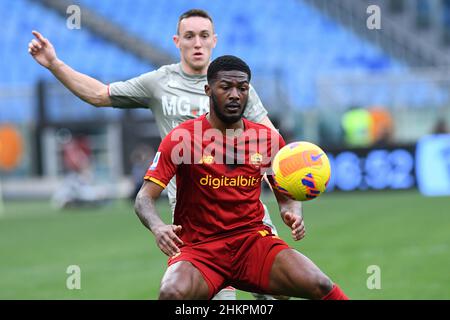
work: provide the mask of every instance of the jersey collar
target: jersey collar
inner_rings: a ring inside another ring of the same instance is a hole
[[[182,62],[178,63],[178,66],[180,74],[183,78],[190,80],[206,80],[207,75],[194,75],[185,73],[182,68],[181,63]]]

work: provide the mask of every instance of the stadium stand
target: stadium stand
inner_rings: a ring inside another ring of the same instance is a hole
[[[303,110],[319,105],[317,81],[333,74],[348,74],[365,77],[387,71],[397,74],[408,73],[408,68],[405,64],[386,55],[381,49],[356,35],[304,1],[294,0],[264,2],[264,7],[259,0],[237,1],[175,0],[171,1],[157,0],[153,1],[139,0],[132,1],[120,0],[114,1],[114,6],[110,1],[78,0],[73,3],[85,6],[122,27],[132,35],[137,36],[175,56],[179,54],[170,40],[175,31],[175,26],[180,13],[194,7],[203,8],[210,12],[215,21],[220,43],[214,52],[214,57],[231,53],[238,55],[248,61],[254,72],[256,78],[272,78],[272,82],[280,82],[286,101],[294,108]],[[107,82],[131,77],[155,69],[152,64],[141,60],[90,32],[88,28],[69,30],[64,17],[34,1],[28,0],[0,1],[0,18],[7,31],[0,59],[0,88],[9,85],[33,85],[40,79],[52,79],[51,75],[30,58],[26,49],[33,29],[40,30],[54,43],[60,57],[75,69]],[[392,100],[392,88],[384,84],[373,84],[359,89],[355,100],[354,86],[338,86],[341,92],[336,93],[337,102],[346,106],[355,102],[362,105],[375,103],[386,104]],[[33,116],[33,106],[29,105],[29,99],[20,96],[0,99],[0,104],[7,104],[9,108],[0,108],[0,121],[30,121]],[[424,80],[425,84],[401,86],[397,99],[402,99],[404,106],[424,106],[424,91],[428,97],[435,90],[437,97],[449,98]],[[75,114],[80,118],[94,116],[99,110],[92,108],[78,108],[79,113],[61,112],[56,99],[50,106],[51,117],[58,118]],[[272,91],[258,88],[263,101],[271,101]],[[102,110],[102,116],[118,117],[110,112]],[[71,104],[81,104],[72,97]]]
[[[287,87],[287,93],[292,104],[298,108],[314,106],[318,101],[315,92],[315,79],[322,73],[345,71],[359,72],[366,71],[379,71],[387,69],[403,69],[402,64],[390,58],[373,45],[356,37],[351,32],[340,26],[311,6],[301,1],[292,0],[284,1],[282,5],[277,2],[267,2],[262,6],[259,0],[250,0],[243,3],[239,1],[209,1],[197,0],[188,2],[180,0],[170,1],[116,1],[117,6],[107,6],[104,1],[80,0],[81,3],[121,24],[132,34],[139,35],[175,55],[178,51],[169,40],[174,33],[174,27],[180,13],[193,7],[203,8],[210,12],[215,21],[221,43],[214,52],[215,57],[229,52],[241,56],[249,62],[257,75],[276,72],[281,75],[281,80]],[[151,30],[158,30],[157,34]],[[266,22],[271,21],[270,26]]]
[[[9,91],[7,87],[18,86],[25,88],[35,84],[41,79],[48,80],[53,78],[49,72],[35,63],[30,57],[27,51],[28,43],[32,37],[31,30],[39,30],[49,38],[57,49],[58,55],[75,69],[103,80],[114,80],[126,78],[145,72],[154,68],[151,64],[140,60],[113,44],[109,43],[90,33],[88,29],[71,30],[67,28],[65,18],[33,1],[25,0],[0,1],[0,18],[6,31],[5,35],[4,46],[0,52],[0,92]],[[29,122],[33,119],[34,113],[33,109],[35,103],[28,96],[8,94],[0,99],[0,119],[3,123],[7,121],[18,122]],[[80,112],[76,116],[91,115],[99,110],[88,108],[79,108]],[[49,108],[50,112],[56,116],[58,112],[57,108]]]

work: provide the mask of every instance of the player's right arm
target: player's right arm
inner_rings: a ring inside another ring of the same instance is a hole
[[[158,214],[155,206],[155,202],[164,188],[160,185],[152,181],[145,181],[140,190],[136,198],[135,207],[135,211],[142,223],[154,234],[156,242],[161,251],[170,257],[178,254],[180,250],[177,245],[182,245],[183,243],[181,239],[176,235],[181,231],[182,226],[177,225],[168,225],[163,222]]]
[[[108,86],[101,82],[91,77],[81,73],[73,69],[57,57],[56,52],[51,42],[36,31],[32,31],[32,34],[36,37],[29,44],[28,50],[32,57],[40,64],[46,68],[66,87],[73,93],[81,99],[88,103],[98,107],[103,106],[110,106],[112,103],[108,91]]]
[[[178,165],[173,159],[172,154],[175,145],[179,145],[180,141],[172,139],[172,135],[176,128],[163,139],[153,160],[144,177],[144,182],[136,198],[135,205],[135,211],[142,223],[154,234],[156,242],[161,251],[169,256],[174,256],[180,252],[178,245],[184,244],[177,235],[181,230],[181,225],[166,224],[162,221],[155,207],[155,202],[159,197],[177,171]]]

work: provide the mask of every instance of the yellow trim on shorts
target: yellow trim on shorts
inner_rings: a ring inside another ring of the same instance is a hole
[[[155,183],[165,189],[168,186],[159,180],[153,177],[149,176],[145,176],[144,179],[145,180],[151,181]]]

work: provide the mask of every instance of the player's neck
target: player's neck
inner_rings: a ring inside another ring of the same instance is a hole
[[[184,74],[188,75],[189,76],[193,76],[206,75],[207,73],[208,65],[201,69],[195,69],[191,68],[188,64],[183,61],[181,61],[181,68]]]
[[[231,123],[226,123],[219,119],[216,115],[209,112],[206,116],[206,118],[212,127],[221,131],[225,136],[227,128],[228,129],[234,129],[232,130],[240,129],[244,129],[244,124],[242,118],[236,122],[229,124]]]

